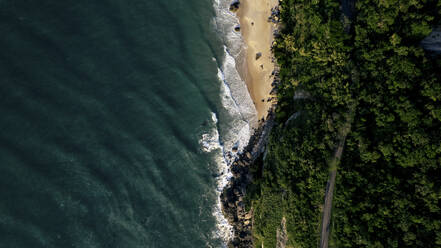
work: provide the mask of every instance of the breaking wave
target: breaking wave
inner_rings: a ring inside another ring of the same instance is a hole
[[[234,27],[240,24],[235,15],[229,11],[230,0],[214,0],[214,8],[216,12],[216,16],[213,21],[214,27],[222,36],[220,37],[224,45],[224,53],[222,61],[219,63],[218,74],[220,85],[220,93],[222,108],[221,113],[212,113],[212,129],[207,133],[203,134],[200,141],[203,151],[212,154],[217,166],[216,185],[217,202],[213,209],[213,214],[217,223],[217,227],[214,233],[214,237],[223,240],[225,248],[227,243],[233,236],[233,229],[226,219],[222,212],[222,205],[220,196],[224,188],[228,183],[232,176],[230,168],[232,163],[238,154],[242,153],[252,135],[253,129],[257,124],[257,113],[244,81],[241,78],[237,68],[243,62],[245,45],[240,34],[234,31]]]
[[[221,239],[224,243],[224,247],[226,247],[227,242],[232,238],[233,234],[233,229],[224,216],[222,212],[222,204],[220,198],[222,192],[224,187],[225,187],[232,176],[232,174],[225,155],[225,151],[223,147],[219,138],[218,123],[217,117],[215,113],[212,113],[212,122],[211,124],[212,128],[209,133],[203,134],[200,143],[202,147],[203,151],[213,153],[213,157],[217,166],[216,183],[216,203],[213,209],[213,215],[216,220],[216,228],[213,234],[214,238]]]

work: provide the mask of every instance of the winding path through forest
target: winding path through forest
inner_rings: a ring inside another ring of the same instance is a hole
[[[353,118],[355,111],[355,105],[352,105],[347,115],[345,124],[341,130],[340,136],[340,140],[333,157],[329,165],[330,171],[329,177],[326,188],[325,195],[325,200],[324,204],[322,221],[321,225],[320,240],[320,248],[328,248],[330,228],[332,205],[333,195],[334,191],[338,165],[340,162],[347,135],[350,131]],[[355,14],[355,4],[356,0],[341,0],[342,17],[343,16],[342,20],[346,34],[351,32],[352,24]]]
[[[341,139],[335,153],[332,162],[330,163],[331,169],[329,177],[327,184],[325,196],[325,200],[323,214],[321,232],[320,248],[327,248],[328,246],[329,235],[329,231],[331,216],[332,205],[333,195],[334,190],[337,171],[337,165],[340,161],[345,143],[346,135]]]
[[[326,188],[325,197],[325,201],[323,210],[323,214],[321,226],[320,241],[320,248],[327,248],[328,244],[330,229],[331,216],[333,195],[334,191],[337,172],[337,169],[341,159],[347,135],[348,135],[351,130],[351,126],[353,121],[356,107],[356,104],[354,104],[349,107],[349,110],[346,114],[345,122],[343,126],[340,130],[339,137],[339,142],[334,154],[334,155],[329,164],[330,173]]]

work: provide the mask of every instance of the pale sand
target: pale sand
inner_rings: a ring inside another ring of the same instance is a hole
[[[242,66],[241,74],[248,88],[251,97],[255,105],[258,115],[258,119],[266,118],[268,111],[273,103],[266,101],[270,96],[272,88],[273,77],[271,75],[274,69],[274,65],[272,59],[271,45],[274,39],[273,32],[277,25],[267,20],[271,15],[271,8],[277,6],[279,0],[240,0],[240,6],[237,15],[239,19],[242,35],[246,46],[245,50],[246,58]],[[256,53],[260,53],[263,55],[256,61]]]

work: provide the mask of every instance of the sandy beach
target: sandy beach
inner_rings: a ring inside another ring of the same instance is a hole
[[[246,47],[246,58],[242,66],[239,70],[246,84],[257,111],[258,119],[266,118],[269,109],[272,105],[271,101],[268,101],[272,87],[273,78],[271,75],[274,69],[274,64],[272,61],[271,45],[273,40],[273,31],[277,25],[267,20],[271,15],[271,9],[278,5],[278,0],[241,0],[239,9],[236,13],[240,23],[240,28]]]

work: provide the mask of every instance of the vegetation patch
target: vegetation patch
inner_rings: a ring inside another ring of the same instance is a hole
[[[329,164],[339,140],[338,135],[345,126],[348,113],[353,111],[351,130],[347,136],[344,151],[338,169],[331,226],[331,247],[441,247],[441,103],[441,60],[424,51],[419,43],[441,19],[441,1],[358,0],[355,5],[355,12],[351,20],[342,14],[340,1],[316,1],[283,0],[280,6],[280,13],[284,28],[273,49],[280,67],[281,81],[278,90],[279,103],[276,112],[278,125],[272,131],[266,158],[253,168],[254,182],[249,186],[246,200],[251,203],[254,212],[253,233],[256,247],[276,247],[276,233],[284,216],[288,236],[287,247],[317,247],[319,240],[320,219],[329,170]],[[300,94],[308,97],[293,97]]]

